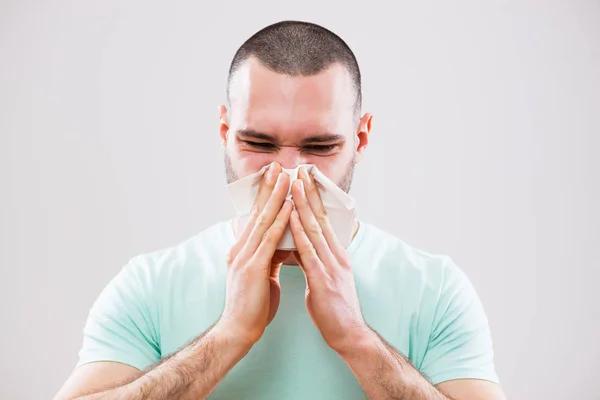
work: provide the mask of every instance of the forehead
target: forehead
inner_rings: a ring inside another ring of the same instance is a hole
[[[281,135],[285,134],[290,135],[316,133],[316,131],[327,131],[332,133],[347,134],[353,133],[355,95],[350,74],[342,65],[336,64],[317,74],[309,76],[290,76],[274,72],[266,68],[256,59],[250,58],[235,72],[230,84],[230,103],[231,107],[230,124],[235,129],[249,129],[265,131],[270,134]]]

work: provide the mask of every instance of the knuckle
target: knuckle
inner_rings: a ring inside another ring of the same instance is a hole
[[[270,229],[266,231],[262,238],[262,241],[267,243],[272,241],[273,240],[274,240],[275,235],[272,229]]]
[[[323,279],[323,284],[327,291],[332,292],[334,292],[335,287],[335,283],[334,282],[330,277],[325,277],[327,278]]]
[[[302,253],[303,254],[311,258],[315,257],[317,255],[315,247],[314,247],[310,241],[303,241],[298,243],[297,244],[298,248]]]
[[[226,260],[228,266],[231,266],[235,260],[236,257],[233,250],[227,253]]]
[[[323,219],[327,219],[328,217],[328,212],[326,208],[322,205],[320,208],[319,213],[318,211],[319,216]]]
[[[247,265],[247,260],[240,259],[239,257],[235,257],[228,266],[231,271],[236,273],[236,274],[244,270],[246,263]]]
[[[293,224],[299,233],[302,234],[306,235],[306,231],[304,226],[303,226],[301,222],[297,221],[295,221],[294,224]]]
[[[248,278],[251,272],[251,264],[250,260],[247,260],[246,262],[242,264],[238,270],[238,273],[241,278]]]
[[[319,212],[317,215],[317,219],[320,225],[323,225],[327,223],[328,221],[328,217],[326,212]]]
[[[268,217],[265,212],[263,212],[259,214],[256,220],[255,226],[262,228],[266,227],[268,224]]]
[[[316,221],[312,223],[311,223],[308,228],[308,233],[316,235],[318,235],[322,233],[322,229],[320,224]]]
[[[256,220],[259,216],[261,212],[260,208],[258,204],[254,204],[251,209],[249,215],[250,219],[252,220]]]
[[[337,257],[339,257],[340,264],[343,268],[344,269],[351,271],[352,271],[352,264],[350,259],[347,253],[345,251]]]
[[[339,281],[336,277],[329,274],[323,279],[324,284],[325,288],[329,291],[333,293],[336,293],[339,286]]]
[[[233,265],[235,265],[236,273],[241,274],[243,277],[246,273],[247,275],[248,270],[252,263],[252,257],[244,257],[244,259],[239,259],[235,260]]]
[[[283,228],[282,224],[274,224],[271,228],[267,230],[263,236],[263,241],[268,242],[273,242],[279,240],[280,237],[282,233]]]
[[[272,233],[268,233],[263,236],[262,241],[265,245],[272,244],[276,239],[275,235]]]

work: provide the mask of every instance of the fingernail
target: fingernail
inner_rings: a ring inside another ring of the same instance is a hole
[[[312,187],[313,185],[312,177],[306,173],[306,184],[308,187]]]
[[[282,172],[278,174],[277,179],[277,183],[280,183],[283,179],[283,177],[284,173]]]
[[[311,177],[308,171],[305,167],[302,167],[302,177],[306,184],[310,186],[312,183]]]

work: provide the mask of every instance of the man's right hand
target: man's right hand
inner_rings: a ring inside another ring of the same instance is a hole
[[[269,322],[273,319],[279,303],[279,288],[278,275],[281,264],[291,253],[275,250],[289,221],[292,208],[291,201],[285,200],[289,186],[289,176],[282,172],[279,164],[272,164],[263,178],[250,219],[228,256],[228,267],[225,308],[218,322],[210,329],[200,335],[186,347],[153,365],[148,371],[143,372],[125,364],[114,362],[104,362],[90,363],[77,368],[55,398],[60,399],[138,399],[152,394],[152,398],[206,398],[235,364],[241,359],[261,336]]]
[[[286,199],[290,183],[288,174],[282,172],[280,164],[272,163],[264,175],[262,179],[251,215],[246,225],[229,253],[227,262],[228,266],[225,306],[220,319],[215,327],[229,336],[233,335],[238,339],[254,344],[260,339],[266,327],[274,317],[279,304],[280,290],[278,275],[282,263],[290,252],[275,251],[289,221],[293,203]]]

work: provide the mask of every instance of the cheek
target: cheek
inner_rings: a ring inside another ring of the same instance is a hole
[[[274,155],[269,153],[263,153],[243,151],[239,151],[239,149],[235,149],[234,153],[236,160],[236,166],[238,170],[238,174],[241,176],[246,176],[259,171],[261,168],[275,160]]]
[[[339,181],[347,172],[352,156],[343,152],[331,157],[308,157],[305,163],[313,164],[326,176],[331,180],[335,182]]]

